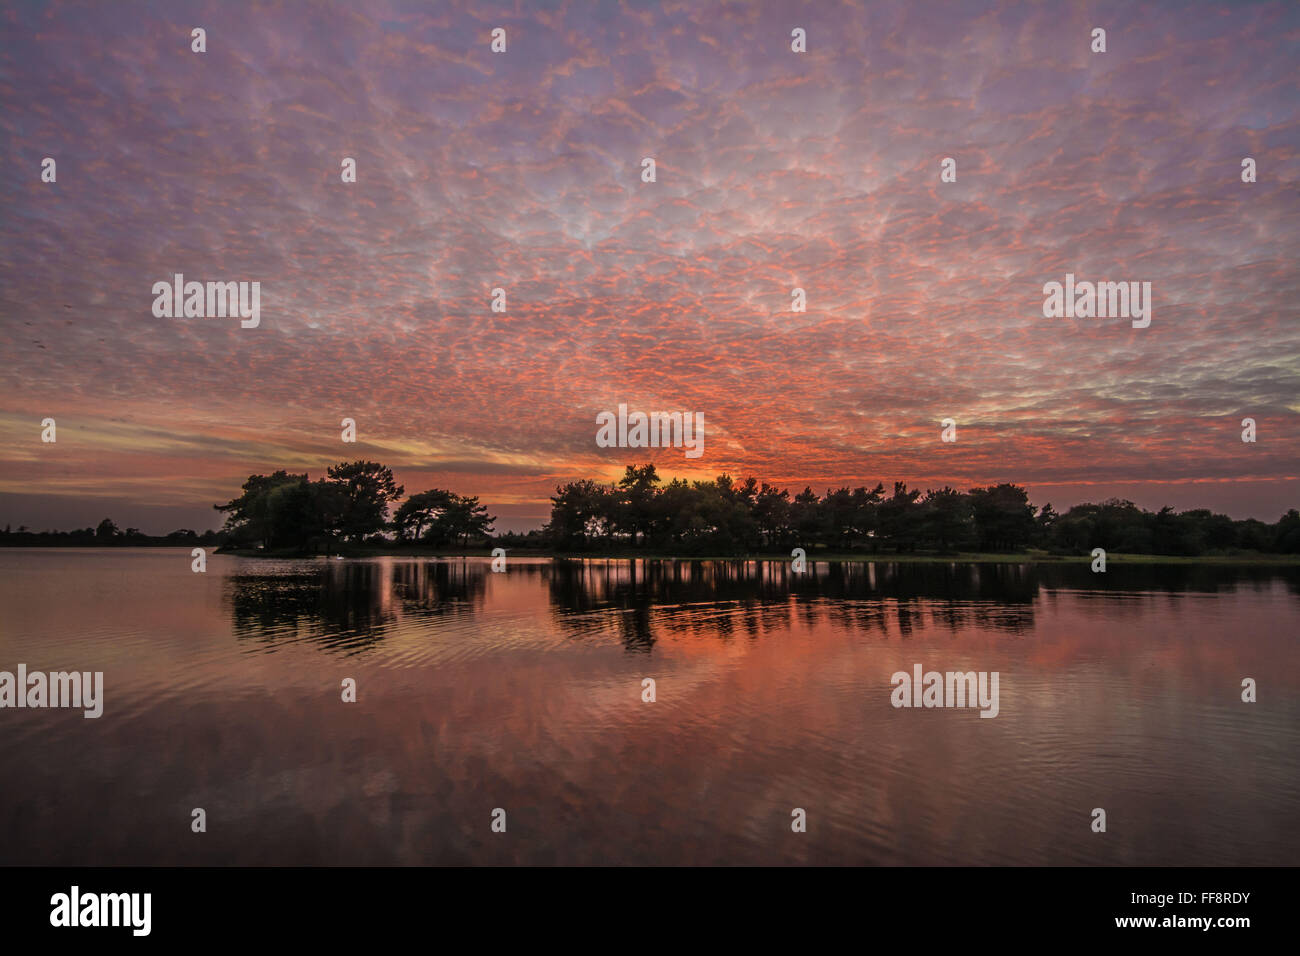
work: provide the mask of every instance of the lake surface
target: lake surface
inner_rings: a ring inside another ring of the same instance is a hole
[[[817,564],[794,576],[785,563],[511,560],[506,573],[492,573],[487,559],[259,560],[210,555],[206,574],[191,572],[189,550],[0,550],[0,669],[103,671],[103,717],[85,720],[80,710],[0,709],[0,864],[1295,864],[1300,847],[1300,569],[1112,565],[1103,576],[1083,565]],[[970,708],[894,708],[891,675],[923,670],[999,672],[999,709],[993,720]],[[1244,677],[1258,681],[1258,703],[1241,702]],[[206,810],[207,832],[191,832],[192,809]],[[1092,832],[1093,808],[1106,810],[1107,832]],[[343,679],[356,680],[356,703],[341,700]],[[806,811],[807,832],[791,831],[794,808]],[[506,833],[491,831],[494,809],[506,811]],[[655,680],[656,701],[643,702],[642,679]]]

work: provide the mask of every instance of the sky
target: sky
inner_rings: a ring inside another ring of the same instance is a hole
[[[796,491],[899,481],[924,488],[1016,482],[1056,509],[1112,497],[1272,520],[1300,502],[1300,189],[1300,4],[923,2],[817,3],[357,3],[6,3],[0,21],[0,526],[70,529],[110,518],[151,533],[219,527],[212,504],[234,498],[248,475],[283,468],[320,477],[331,463],[365,457],[391,465],[408,494],[436,487],[481,497],[503,531],[541,526],[557,484],[586,476],[614,481],[629,463],[653,461],[665,477],[752,476]],[[179,273],[191,280],[261,282],[260,325],[244,329],[237,318],[155,317],[153,284]],[[625,402],[631,410],[699,412],[706,421],[705,451],[598,447],[596,416]],[[1044,285],[1077,280],[1151,282],[1151,325],[1135,329],[1127,318],[1044,317]],[[356,420],[357,443],[341,442],[342,418]],[[1242,158],[1256,160],[1257,182],[1242,183]],[[343,158],[356,159],[356,183],[341,182]],[[791,51],[793,28],[806,30],[807,53]],[[491,52],[493,28],[506,29],[506,52]],[[193,28],[206,30],[206,53],[191,51]],[[805,289],[807,312],[791,311],[793,288]],[[940,182],[945,157],[956,160],[956,182]],[[1094,27],[1106,30],[1106,53],[1092,53]],[[56,182],[42,182],[43,158],[56,159]],[[1256,420],[1257,441],[1241,441],[1244,417]],[[56,442],[41,441],[44,418],[56,419]],[[491,311],[493,288],[505,289],[505,313]],[[958,440],[941,441],[941,421],[951,418]]]

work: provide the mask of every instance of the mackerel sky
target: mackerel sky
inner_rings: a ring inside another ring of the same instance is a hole
[[[1111,496],[1272,520],[1300,502],[1300,189],[1300,3],[529,3],[363,3],[5,4],[0,21],[0,524],[71,529],[109,517],[152,533],[219,525],[211,503],[232,498],[248,474],[286,468],[319,477],[329,463],[366,456],[390,464],[409,493],[437,486],[482,497],[503,529],[539,526],[557,483],[580,477],[616,478],[627,463],[652,460],[671,477],[752,476],[799,491],[898,480],[925,488],[1015,481],[1055,508]],[[624,402],[634,409],[703,412],[706,454],[597,448],[595,416]],[[262,282],[261,327],[242,330],[237,319],[153,317],[151,286],[180,272],[188,279]],[[1044,282],[1078,279],[1152,282],[1153,320],[1043,318]],[[807,29],[808,53],[790,52],[791,28]],[[358,444],[340,442],[341,418],[357,420]],[[57,419],[58,444],[40,442],[42,418]],[[491,288],[507,289],[508,312],[490,312]],[[1107,29],[1107,53],[1089,52],[1092,28]],[[490,31],[507,29],[508,52],[490,53]],[[957,183],[940,183],[942,158],[957,159]],[[342,157],[356,158],[358,182],[340,182]],[[957,420],[958,442],[940,442],[940,420]],[[793,287],[807,290],[808,312],[790,312]],[[45,156],[57,159],[57,183],[39,181]],[[1240,441],[1245,416],[1258,421],[1258,443]],[[190,52],[194,26],[207,30],[207,53]],[[641,182],[641,158],[656,159],[657,183]],[[1240,181],[1245,156],[1258,162],[1258,183]]]

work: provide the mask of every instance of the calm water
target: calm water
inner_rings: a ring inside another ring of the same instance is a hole
[[[1300,569],[1124,567],[1094,576],[1086,566],[818,565],[796,577],[783,564],[512,560],[507,574],[491,574],[487,560],[262,561],[211,555],[207,574],[192,574],[188,550],[0,550],[0,669],[104,671],[104,717],[89,721],[73,710],[0,709],[0,864],[342,864],[783,863],[880,864],[1294,864],[1300,856]],[[919,663],[927,670],[999,671],[1000,715],[982,720],[974,709],[893,709],[890,675]],[[1258,704],[1240,702],[1242,677],[1259,681]],[[1090,832],[1092,808],[1106,808],[1108,833]],[[207,833],[190,832],[192,808],[207,810]],[[358,702],[342,703],[340,681],[357,680]],[[807,810],[807,833],[790,832],[794,807]],[[492,810],[506,809],[507,833],[490,832]],[[657,680],[657,701],[641,701],[643,677]]]

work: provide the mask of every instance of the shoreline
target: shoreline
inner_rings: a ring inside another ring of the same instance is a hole
[[[985,564],[1042,565],[1091,564],[1092,555],[1064,555],[1041,552],[962,552],[950,554],[922,553],[828,553],[808,553],[808,563],[873,564]],[[294,551],[270,551],[206,546],[208,554],[267,560],[293,560],[368,559],[380,557],[489,560],[493,557],[491,548],[462,548],[456,549],[347,547],[334,554],[306,554]],[[765,553],[738,555],[691,555],[619,551],[605,553],[571,552],[516,547],[505,549],[507,557],[575,561],[758,562],[786,564],[791,560],[790,555]],[[1107,552],[1107,564],[1248,567],[1300,567],[1300,554],[1275,554],[1261,553],[1185,556]],[[0,551],[131,551],[188,550],[201,545],[186,544],[104,545],[0,545]]]
[[[949,555],[942,554],[832,553],[807,555],[808,563],[881,564],[1092,564],[1092,555],[1058,555],[1030,552],[1000,553],[961,552]],[[672,562],[760,562],[786,564],[791,560],[790,555],[776,554],[715,555],[685,555],[637,552],[581,553],[515,548],[506,548],[507,557],[556,560],[621,561],[642,560]],[[1262,554],[1181,556],[1107,553],[1107,564],[1216,566],[1300,566],[1300,555],[1276,555]],[[491,549],[357,548],[339,552],[342,558],[363,559],[382,557],[458,559],[492,559]],[[214,552],[231,556],[267,559],[332,559],[335,555],[310,555],[229,549]]]

